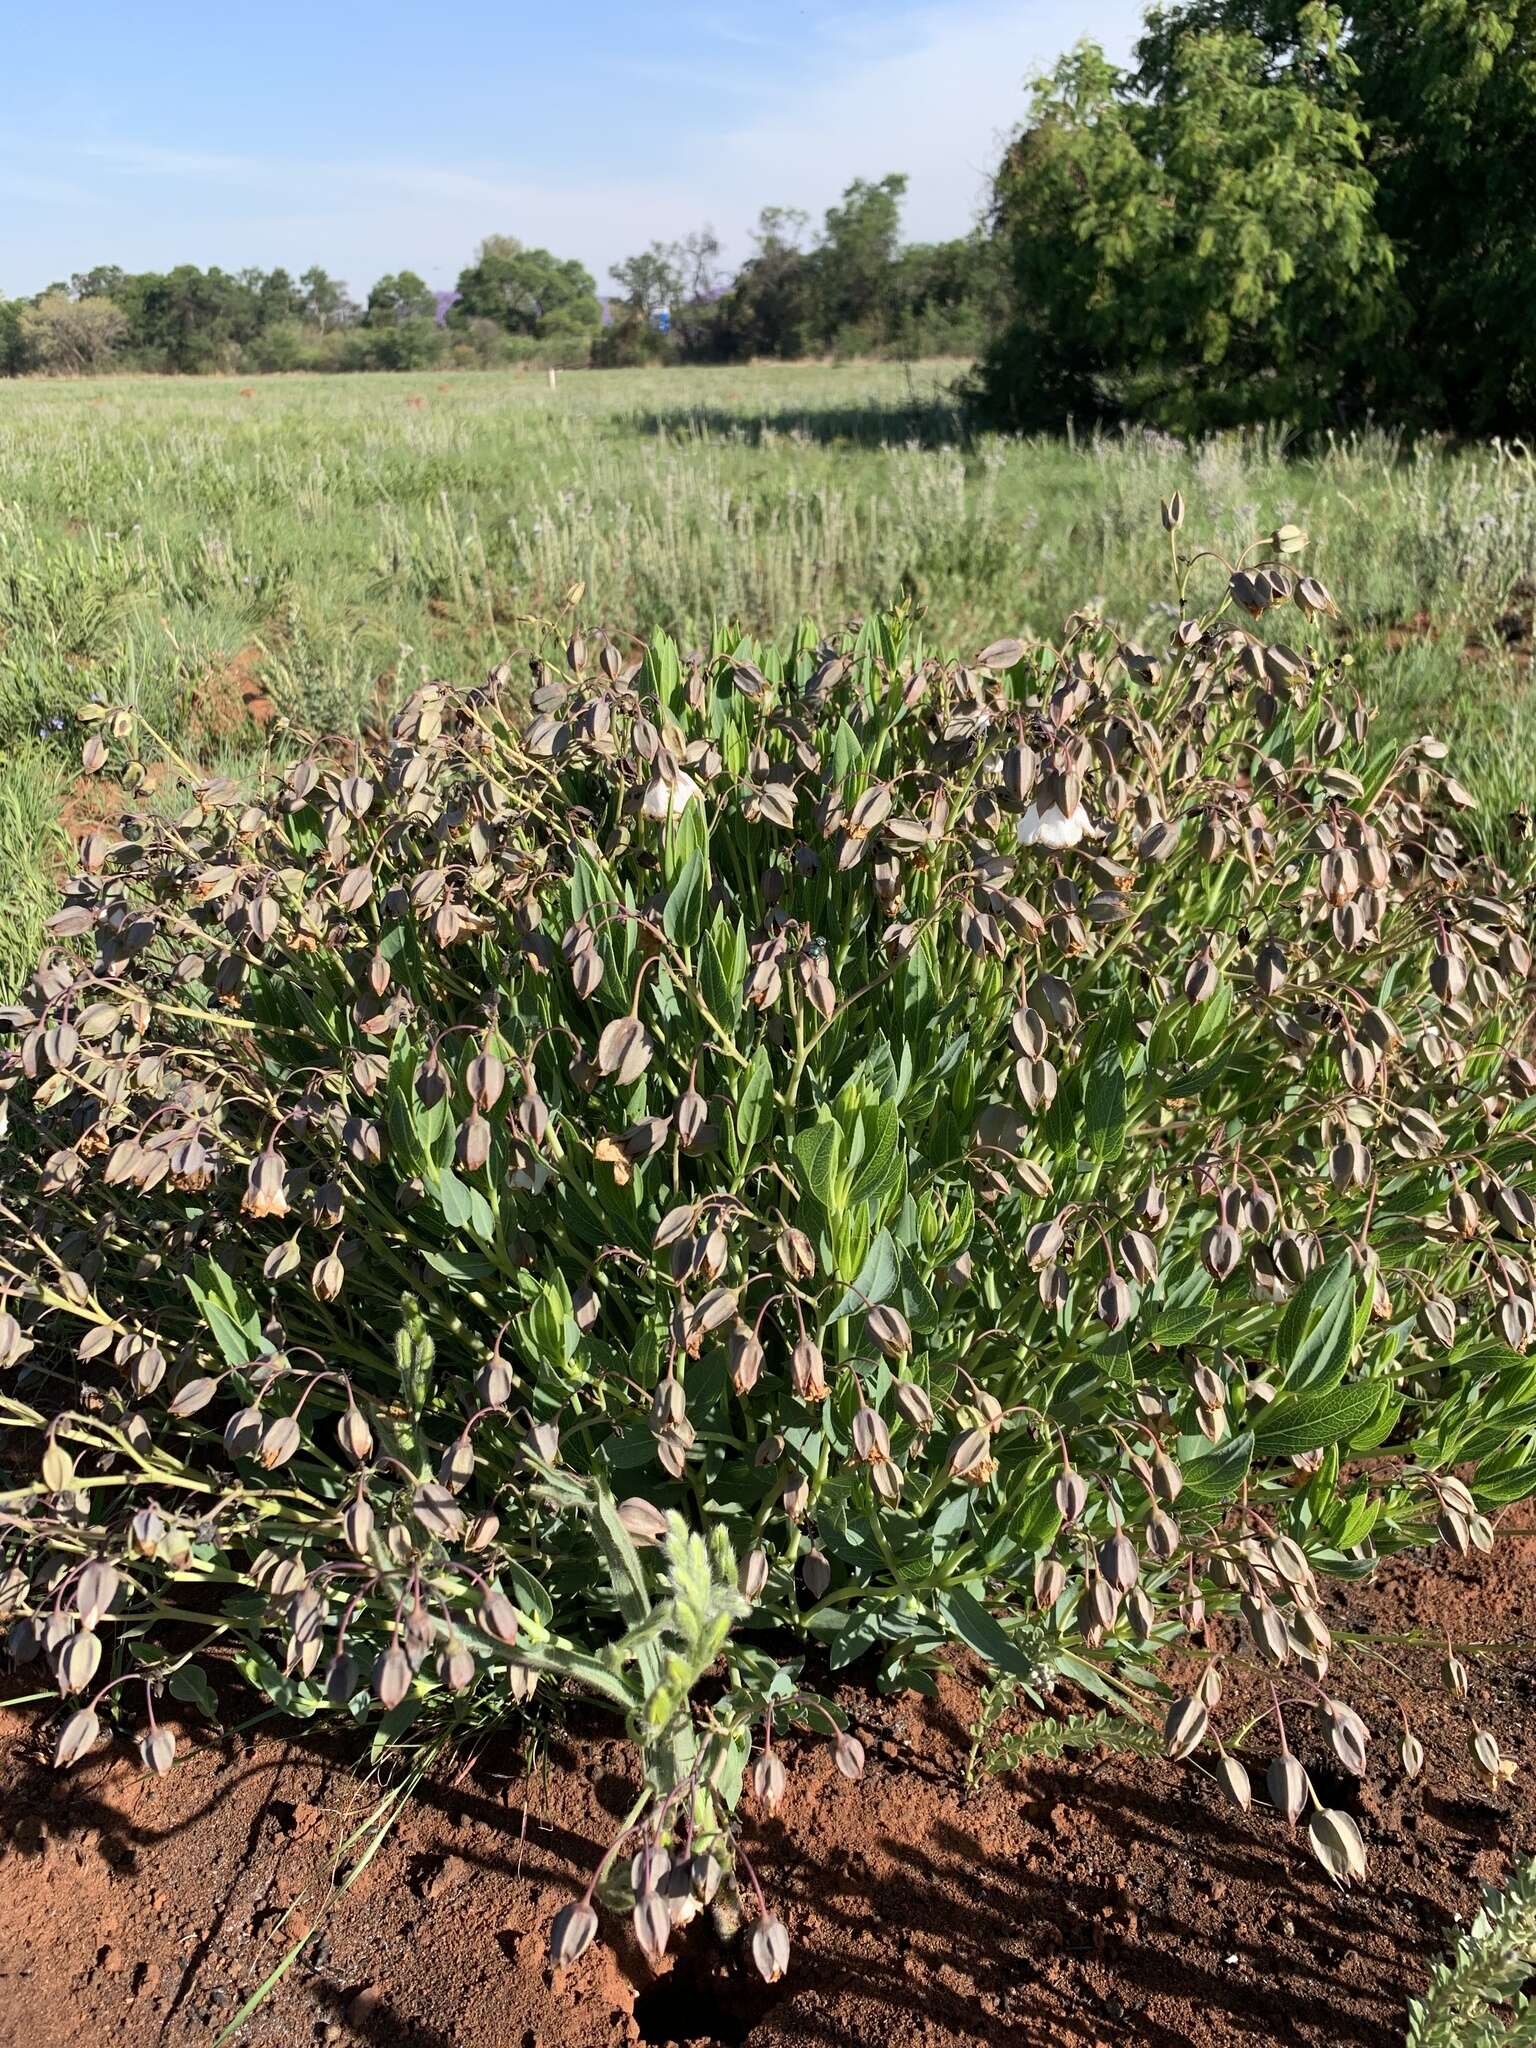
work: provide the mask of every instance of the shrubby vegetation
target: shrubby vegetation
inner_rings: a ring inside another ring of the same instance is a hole
[[[976,353],[991,326],[1001,277],[991,242],[980,233],[937,245],[902,245],[899,233],[904,176],[855,181],[826,217],[824,234],[811,246],[808,216],[791,209],[765,208],[754,239],[754,252],[730,284],[719,269],[720,243],[709,228],[620,262],[613,275],[624,296],[602,306],[593,277],[581,264],[500,234],[486,238],[446,305],[409,269],[380,278],[361,307],[324,270],[227,273],[184,265],[165,275],[132,275],[106,265],[51,285],[29,302],[0,301],[0,373],[82,374],[116,368],[179,372],[410,370],[428,367],[491,368],[524,362],[570,367],[837,354]],[[655,318],[664,307],[671,317],[664,333]]]
[[[774,1978],[789,1944],[749,1860],[752,1820],[790,1796],[781,1732],[823,1733],[850,1778],[863,1754],[809,1674],[866,1661],[885,1685],[922,1685],[956,1641],[1037,1700],[1066,1682],[1159,1729],[1170,1758],[1203,1757],[1220,1794],[1247,1808],[1255,1782],[1340,1883],[1366,1868],[1356,1823],[1320,1801],[1305,1756],[1357,1773],[1372,1739],[1320,1611],[1319,1584],[1410,1545],[1490,1546],[1499,1512],[1536,1486],[1529,876],[1472,854],[1460,833],[1469,800],[1436,743],[1379,740],[1325,625],[1335,606],[1287,524],[1231,559],[1184,547],[1179,502],[1164,506],[1174,621],[1150,650],[1075,616],[1058,644],[996,641],[963,666],[936,659],[903,609],[826,645],[807,629],[772,647],[721,634],[707,655],[574,634],[560,658],[414,694],[378,743],[276,765],[261,793],[204,781],[185,815],[92,832],[7,1052],[0,1420],[23,1478],[3,1500],[11,1654],[46,1664],[65,1701],[60,1764],[120,1729],[158,1770],[174,1755],[154,1697],[207,1698],[203,1653],[223,1645],[252,1683],[290,1711],[413,1716],[569,1682],[623,1713],[636,1746],[637,1799],[587,1891],[555,1920],[554,1960],[574,1962],[613,1907],[652,1955],[706,1902]],[[156,742],[127,705],[90,705],[86,765],[139,783]],[[1285,1700],[1239,1728],[1223,1705],[1225,1670],[1244,1660],[1285,1673]],[[1197,1678],[1176,1697],[1147,1675],[1152,1651],[1181,1642]],[[1490,1783],[1508,1773],[1494,1731],[1467,1730]]]
[[[977,395],[991,424],[1028,427],[1131,417],[1186,431],[1273,419],[1311,430],[1373,416],[1479,434],[1528,432],[1536,405],[1536,9],[1531,0],[1362,0],[1336,7],[1308,0],[1183,0],[1151,11],[1134,70],[1122,71],[1084,44],[1037,85],[1030,120],[1006,152],[995,189],[994,225],[1010,275],[1010,308],[988,352]]]

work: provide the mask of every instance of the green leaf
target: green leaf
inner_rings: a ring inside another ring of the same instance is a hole
[[[708,868],[702,851],[690,852],[667,899],[663,914],[663,927],[669,939],[684,951],[691,952],[697,943],[702,930],[709,885]]]
[[[1354,1341],[1355,1323],[1354,1271],[1348,1252],[1342,1251],[1310,1274],[1289,1303],[1277,1335],[1274,1361],[1283,1386],[1292,1391],[1322,1391],[1337,1384],[1347,1370]]]
[[[888,1300],[898,1284],[900,1268],[896,1247],[888,1232],[882,1229],[875,1237],[854,1281],[847,1289],[831,1313],[829,1321],[836,1321]]]
[[[831,1209],[835,1202],[835,1185],[842,1144],[840,1126],[828,1115],[798,1133],[794,1140],[793,1149],[803,1189],[825,1209]]]
[[[217,1701],[207,1677],[197,1664],[188,1664],[180,1667],[170,1678],[169,1689],[173,1697],[184,1703],[194,1705],[208,1720],[217,1722],[219,1717]]]
[[[954,1588],[942,1594],[939,1601],[941,1612],[956,1638],[980,1656],[991,1668],[1008,1675],[1028,1680],[1037,1677],[1037,1668],[1033,1660],[1022,1652],[992,1615],[964,1588]]]
[[[1184,1483],[1180,1499],[1187,1497],[1198,1503],[1227,1499],[1235,1496],[1248,1472],[1255,1450],[1255,1439],[1252,1431],[1243,1431],[1180,1464]]]
[[[773,1094],[771,1065],[767,1048],[760,1044],[755,1053],[737,1101],[735,1114],[737,1138],[743,1160],[749,1159],[763,1130],[772,1102]]]
[[[202,1258],[196,1262],[194,1274],[187,1276],[187,1286],[228,1365],[238,1368],[246,1366],[270,1348],[263,1338],[259,1316],[249,1297],[214,1260]]]
[[[861,1121],[866,1137],[867,1150],[857,1167],[848,1199],[849,1207],[865,1203],[876,1210],[901,1176],[896,1151],[901,1118],[895,1104],[886,1102],[863,1114]]]
[[[1348,1441],[1374,1417],[1382,1398],[1385,1382],[1362,1380],[1349,1385],[1305,1392],[1297,1395],[1281,1394],[1258,1414],[1252,1427],[1256,1455],[1267,1458],[1289,1457]]]
[[[1105,1051],[1094,1063],[1088,1074],[1084,1109],[1083,1138],[1092,1156],[1104,1161],[1117,1160],[1123,1151],[1127,1118],[1125,1080],[1118,1053],[1111,1049]]]

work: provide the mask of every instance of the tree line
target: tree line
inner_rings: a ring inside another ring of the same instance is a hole
[[[87,270],[25,301],[0,301],[0,371],[391,369],[545,361],[573,366],[838,354],[962,354],[978,359],[967,390],[979,422],[1016,431],[1135,420],[1180,433],[1264,422],[1316,432],[1373,417],[1476,434],[1527,434],[1536,424],[1536,0],[1173,0],[1150,10],[1131,65],[1115,66],[1094,43],[1080,43],[1034,86],[1026,119],[1004,150],[985,217],[971,234],[927,245],[902,240],[903,175],[853,181],[815,231],[803,211],[764,208],[746,260],[730,275],[708,227],[616,263],[607,301],[583,265],[501,235],[483,242],[448,307],[410,270],[381,278],[360,304],[323,271]]]
[[[529,360],[572,366],[835,353],[976,353],[995,323],[1001,272],[992,238],[982,231],[933,246],[904,244],[899,233],[905,176],[853,181],[813,236],[808,215],[787,207],[763,210],[748,259],[727,277],[718,239],[707,226],[677,242],[658,242],[613,267],[618,292],[605,303],[585,266],[502,234],[486,238],[445,303],[409,269],[380,278],[360,303],[322,269],[225,272],[182,265],[162,275],[101,266],[54,283],[29,300],[0,300],[0,372],[80,374],[123,368],[179,373],[490,366]]]

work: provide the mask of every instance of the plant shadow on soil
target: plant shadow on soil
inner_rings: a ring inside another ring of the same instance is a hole
[[[822,1742],[790,1748],[790,1798],[775,1820],[745,1810],[745,1840],[769,1901],[793,1937],[789,1977],[768,1987],[701,1917],[653,1975],[620,1923],[574,1969],[552,1976],[544,1956],[550,1918],[585,1882],[630,1798],[631,1768],[613,1723],[580,1711],[547,1731],[531,1773],[515,1731],[482,1738],[424,1784],[360,1878],[337,1896],[339,1845],[378,1796],[360,1739],[322,1730],[226,1737],[189,1725],[169,1778],[144,1779],[123,1742],[63,1776],[48,1768],[51,1721],[30,1710],[0,1715],[0,2048],[206,2047],[311,1923],[299,1960],[238,2036],[242,2048],[340,2040],[401,2048],[604,2048],[613,2043],[701,2048],[955,2048],[980,2041],[1058,2048],[1218,2048],[1262,2042],[1324,2048],[1400,2048],[1408,2006],[1459,1917],[1536,1842],[1536,1805],[1525,1768],[1494,1805],[1466,1762],[1467,1706],[1439,1688],[1442,1624],[1501,1649],[1474,1662],[1472,1711],[1519,1755],[1523,1728],[1536,1722],[1536,1652],[1515,1638],[1530,1607],[1536,1544],[1516,1540],[1488,1559],[1446,1560],[1414,1579],[1389,1563],[1381,1585],[1338,1595],[1333,1623],[1425,1634],[1423,1648],[1394,1651],[1391,1681],[1337,1681],[1374,1729],[1365,1779],[1330,1769],[1303,1713],[1291,1735],[1324,1800],[1355,1813],[1371,1849],[1368,1884],[1342,1893],[1270,1811],[1223,1808],[1198,1770],[1104,1749],[963,1782],[976,1685],[964,1672],[944,1678],[935,1701],[838,1689],[870,1755],[864,1784],[846,1785]],[[1409,1786],[1394,1757],[1399,1702],[1430,1754],[1424,1780]],[[1230,1734],[1252,1711],[1235,1671],[1219,1719]],[[1265,1764],[1261,1744],[1245,1752],[1256,1778]]]

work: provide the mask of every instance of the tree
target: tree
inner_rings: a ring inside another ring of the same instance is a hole
[[[893,272],[900,234],[901,206],[908,180],[902,174],[891,174],[875,182],[857,178],[846,188],[840,204],[826,210],[824,238],[818,262],[821,291],[820,321],[823,338],[830,342],[842,328],[865,328],[875,340],[886,337],[894,326]]]
[[[458,282],[459,299],[450,316],[459,326],[481,319],[492,320],[509,333],[541,337],[577,333],[599,326],[601,313],[592,276],[577,260],[561,260],[545,249],[527,249],[513,237],[497,235],[482,241],[475,263],[461,273]]]
[[[259,327],[264,330],[278,324],[294,322],[302,318],[304,310],[304,293],[285,268],[279,267],[261,276],[256,289],[259,312]]]
[[[357,308],[347,295],[344,284],[331,278],[320,266],[312,266],[301,275],[302,307],[304,317],[323,332],[347,324],[356,317]]]
[[[1298,0],[1184,0],[1153,12],[1137,54],[1144,87],[1168,71],[1172,47],[1190,31],[1236,31],[1258,41],[1270,78],[1301,77],[1320,106],[1350,110],[1360,122],[1365,163],[1377,183],[1376,218],[1396,260],[1393,324],[1367,377],[1384,409],[1477,433],[1525,433],[1536,415],[1536,0],[1347,0],[1334,19],[1333,46],[1318,46],[1317,7]]]
[[[25,367],[25,348],[22,336],[20,317],[21,307],[14,301],[0,296],[0,375],[13,376],[20,374]]]
[[[55,374],[87,374],[108,366],[115,348],[128,332],[127,316],[112,301],[100,297],[72,299],[65,293],[53,292],[19,311],[19,336],[25,362],[31,367]]]
[[[1071,413],[1090,420],[1132,415],[1183,431],[1264,419],[1316,426],[1341,418],[1360,399],[1357,370],[1392,311],[1392,250],[1375,217],[1376,181],[1363,159],[1363,126],[1356,110],[1316,91],[1308,66],[1349,67],[1328,14],[1314,7],[1302,64],[1276,70],[1261,39],[1244,30],[1197,27],[1167,39],[1162,69],[1136,78],[1117,69],[1091,44],[1082,44],[1036,87],[1030,122],[1006,152],[996,183],[994,221],[1008,260],[1009,312],[983,364],[978,396],[984,417],[1012,427],[1055,426]]]
[[[70,280],[69,295],[77,300],[101,298],[118,299],[126,282],[126,274],[119,265],[97,265],[88,271],[74,273]]]
[[[435,322],[436,295],[417,274],[408,270],[380,277],[370,292],[363,321],[370,327],[399,326],[415,321]]]
[[[674,245],[652,242],[647,250],[613,265],[610,274],[626,295],[626,303],[640,318],[649,319],[655,312],[681,298],[683,289],[681,270],[675,260]]]
[[[814,270],[802,244],[809,227],[809,217],[799,209],[770,206],[762,209],[754,235],[754,251],[721,302],[718,329],[721,352],[735,358],[800,356],[808,345],[814,306]]]
[[[167,274],[143,273],[124,279],[121,301],[134,347],[175,372],[198,372],[238,360],[238,345],[254,331],[252,296],[236,277],[214,267],[205,272],[192,265],[180,265]]]

